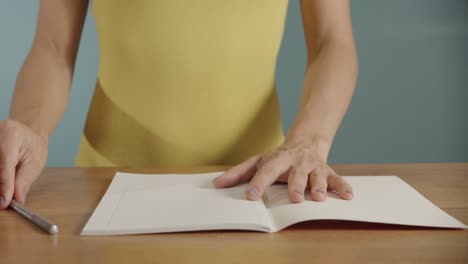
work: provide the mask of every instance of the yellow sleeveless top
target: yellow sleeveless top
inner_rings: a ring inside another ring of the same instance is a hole
[[[281,144],[284,138],[281,125],[279,107],[275,87],[275,67],[283,32],[288,0],[137,0],[93,0],[93,9],[98,33],[100,56],[98,79],[76,160],[77,166],[185,166],[235,164],[255,154],[264,152]]]

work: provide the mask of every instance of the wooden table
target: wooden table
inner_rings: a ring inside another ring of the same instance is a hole
[[[275,234],[251,232],[213,232],[101,237],[80,237],[79,233],[102,197],[116,170],[145,173],[188,173],[216,171],[224,167],[207,167],[203,168],[159,169],[92,168],[88,169],[68,168],[50,168],[45,170],[30,192],[27,205],[45,217],[51,219],[60,226],[60,234],[54,238],[32,225],[10,210],[0,212],[0,263],[170,263],[349,263],[468,263],[468,231],[402,227],[344,222],[311,222],[292,227]],[[338,165],[333,166],[340,175],[398,175],[437,205],[464,223],[468,224],[468,163],[446,164],[406,164]]]

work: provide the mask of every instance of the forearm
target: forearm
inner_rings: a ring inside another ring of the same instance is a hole
[[[46,140],[55,128],[65,112],[68,101],[72,76],[73,67],[63,60],[54,52],[53,48],[45,47],[33,47],[24,64],[18,76],[11,106],[10,118],[18,121],[30,127]]]
[[[285,143],[290,145],[303,144],[311,144],[316,146],[323,157],[326,161],[335,134],[349,106],[357,79],[357,58],[354,45],[336,44],[329,44],[323,46],[316,56],[309,61],[305,75],[300,106],[298,114],[292,126],[287,135]]]

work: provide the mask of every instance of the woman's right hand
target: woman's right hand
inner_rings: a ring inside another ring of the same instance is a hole
[[[17,121],[11,120],[5,120],[0,122],[0,210],[8,207],[13,198],[21,203],[25,202],[27,194],[32,184],[39,176],[46,163],[48,150],[47,146],[48,142],[47,137],[41,136],[29,127]]]

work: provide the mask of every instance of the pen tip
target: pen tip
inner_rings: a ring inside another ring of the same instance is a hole
[[[52,225],[50,228],[49,233],[55,235],[53,234],[57,234],[59,231],[58,227],[56,225]]]

